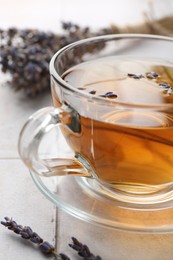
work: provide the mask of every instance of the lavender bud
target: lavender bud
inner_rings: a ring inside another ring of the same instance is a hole
[[[102,260],[100,256],[96,256],[90,252],[89,248],[87,247],[89,246],[84,245],[77,240],[76,238],[72,237],[73,244],[69,244],[70,247],[77,251],[79,256],[83,257],[84,260]]]
[[[94,90],[90,91],[89,93],[94,95],[95,93],[96,95],[96,91]]]
[[[151,73],[146,73],[146,77],[150,79],[154,79],[158,77],[159,75],[158,74],[154,72],[149,72]]]
[[[75,237],[72,237],[72,239],[73,243],[77,245],[82,246],[82,242],[81,244]]]
[[[10,224],[4,221],[0,221],[2,222],[0,223],[6,227],[10,225]]]
[[[55,249],[55,248],[46,241],[44,242],[41,244],[40,243],[40,247],[41,251],[48,254],[52,253]]]
[[[22,230],[23,229],[21,229],[18,227],[13,230],[15,232],[13,233],[20,234]]]
[[[70,260],[70,259],[67,255],[60,253],[57,257],[56,259],[59,260]]]
[[[85,251],[87,256],[88,254],[88,256],[91,255],[91,253],[87,245],[84,245],[83,248]]]
[[[22,225],[18,225],[18,228],[21,229],[21,232],[24,227]]]
[[[141,74],[138,75],[133,73],[128,73],[127,76],[128,76],[135,79],[139,79],[145,77]]]
[[[117,98],[117,94],[115,94],[112,92],[108,92],[102,95],[98,95],[101,97],[108,98]]]
[[[69,244],[70,247],[77,251],[80,251],[81,249],[82,248],[78,245],[73,244]]]
[[[20,232],[21,237],[25,239],[30,239],[30,235],[26,232]]]
[[[11,224],[12,228],[16,228],[17,227],[17,223],[15,221],[11,221]]]
[[[25,226],[24,228],[27,233],[31,236],[32,236],[33,232],[31,228],[29,226]]]
[[[103,259],[99,256],[96,256],[96,259],[94,260],[101,260]]]
[[[113,92],[109,92],[111,91],[107,92],[106,91],[105,95],[113,94]]]
[[[171,86],[165,83],[161,83],[158,85],[165,89],[169,89],[170,87]]]
[[[36,237],[31,237],[30,240],[34,243],[39,244],[43,243],[43,239],[38,236]]]
[[[170,87],[167,92],[168,95],[171,95],[172,93],[172,88]]]
[[[4,218],[7,222],[11,221],[9,217],[4,217]]]

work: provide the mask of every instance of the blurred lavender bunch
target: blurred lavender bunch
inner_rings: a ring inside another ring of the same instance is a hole
[[[56,248],[49,243],[50,242],[45,241],[35,232],[28,226],[23,226],[18,224],[13,220],[8,217],[4,217],[5,221],[1,221],[1,224],[8,228],[8,229],[21,236],[21,238],[29,240],[34,243],[37,244],[42,252],[47,255],[53,255],[55,256],[57,260],[70,260],[70,259],[67,255],[62,253],[58,254],[55,249]],[[91,252],[87,245],[85,245],[78,241],[76,238],[72,237],[72,244],[68,245],[73,249],[78,252],[78,255],[84,259],[82,260],[102,260],[101,256],[96,256],[92,253]]]
[[[1,51],[0,54],[0,61],[1,67],[3,72],[10,72],[11,78],[10,85],[16,90],[22,90],[29,96],[34,97],[38,94],[46,90],[50,89],[49,68],[49,63],[54,53],[64,46],[78,40],[89,37],[94,36],[99,34],[92,33],[88,27],[82,28],[75,24],[68,22],[62,22],[62,28],[64,33],[58,35],[51,32],[45,32],[37,30],[27,29],[23,30],[19,30],[15,28],[11,28],[7,30],[0,30],[0,39],[1,37],[0,46]],[[104,33],[104,31],[100,31],[100,35]]]

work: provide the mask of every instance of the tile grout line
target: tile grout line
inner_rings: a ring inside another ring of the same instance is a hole
[[[59,216],[58,211],[58,207],[56,207],[55,218],[55,249],[58,254],[61,252],[59,252],[59,248],[58,243],[59,245],[58,241],[59,235],[58,220],[58,214]],[[56,257],[55,258],[56,260]]]
[[[19,157],[0,157],[0,160],[21,160],[21,158]]]

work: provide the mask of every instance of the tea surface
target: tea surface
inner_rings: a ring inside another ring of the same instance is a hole
[[[114,99],[118,102],[122,102],[136,104],[166,103],[173,102],[173,63],[168,61],[152,60],[145,59],[145,58],[137,60],[132,58],[126,59],[122,57],[110,57],[100,59],[90,62],[85,62],[70,69],[63,75],[64,80],[69,84],[81,90],[96,96],[105,97]],[[115,95],[104,96],[107,93],[111,93]]]

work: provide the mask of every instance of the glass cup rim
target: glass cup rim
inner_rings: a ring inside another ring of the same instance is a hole
[[[65,46],[57,51],[53,56],[50,61],[49,67],[50,75],[55,79],[57,83],[65,89],[73,93],[77,93],[79,97],[85,98],[91,102],[96,102],[99,104],[109,106],[120,106],[132,108],[151,109],[162,110],[169,109],[173,109],[173,105],[172,103],[160,104],[146,104],[122,102],[110,99],[105,99],[104,97],[96,96],[93,95],[83,91],[69,84],[64,80],[62,78],[57,72],[55,68],[55,64],[56,60],[64,51],[69,50],[77,46],[79,46],[83,44],[100,40],[107,40],[105,41],[120,39],[133,39],[138,38],[169,41],[167,42],[173,42],[173,38],[168,36],[155,35],[149,34],[110,34],[108,35],[104,35],[86,38],[86,39],[79,40]]]

